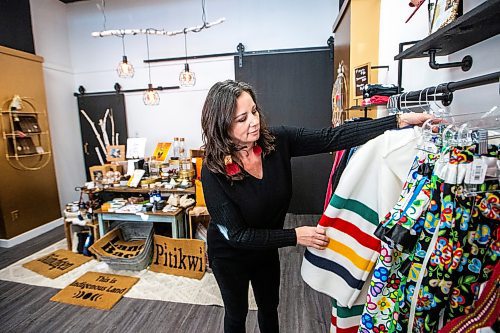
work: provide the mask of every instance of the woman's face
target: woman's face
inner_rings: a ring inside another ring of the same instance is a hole
[[[259,139],[260,133],[260,117],[255,104],[250,94],[246,92],[243,92],[237,99],[236,111],[235,112],[232,123],[229,129],[229,136],[235,144],[247,146],[252,146]]]

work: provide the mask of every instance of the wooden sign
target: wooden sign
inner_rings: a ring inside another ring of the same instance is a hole
[[[50,300],[63,303],[89,307],[105,310],[111,309],[132,287],[140,278],[120,275],[92,272],[87,272],[51,298]]]
[[[363,87],[370,82],[370,74],[371,66],[370,62],[365,64],[354,68],[355,92],[355,97],[363,97]]]
[[[151,271],[168,274],[187,277],[196,279],[200,279],[204,276],[206,268],[205,242],[194,239],[177,239],[156,235],[154,237],[154,253],[152,262],[150,268]]]

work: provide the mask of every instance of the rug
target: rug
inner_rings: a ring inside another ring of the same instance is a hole
[[[64,249],[60,249],[49,254],[26,263],[22,266],[34,272],[49,278],[52,279],[56,278],[74,269],[91,260],[91,258]]]
[[[74,281],[85,273],[91,271],[96,272],[131,276],[141,278],[130,290],[124,297],[130,298],[156,300],[191,304],[223,306],[220,290],[212,273],[206,273],[201,280],[199,280],[153,272],[148,270],[136,271],[115,271],[109,268],[105,263],[99,262],[93,259],[86,263],[55,279],[51,279],[41,276],[21,266],[23,264],[48,254],[56,250],[66,248],[66,241],[62,240],[50,246],[5,268],[0,271],[0,280],[3,280],[31,285],[62,289]],[[249,310],[256,310],[257,308],[251,287],[249,293]]]
[[[139,279],[134,277],[112,274],[105,274],[94,272],[87,272],[55,295],[50,300],[52,301],[104,310],[110,310],[131,288]]]

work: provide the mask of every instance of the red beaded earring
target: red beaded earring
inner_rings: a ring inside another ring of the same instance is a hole
[[[224,159],[226,173],[230,176],[233,176],[241,172],[241,170],[238,164],[233,162],[232,159],[231,155],[227,155]]]

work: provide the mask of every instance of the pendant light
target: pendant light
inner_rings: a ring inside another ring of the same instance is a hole
[[[179,75],[179,82],[180,86],[186,87],[190,87],[194,86],[196,82],[196,78],[195,73],[190,71],[188,62],[187,61],[187,31],[188,30],[184,29],[184,34],[185,56],[185,60],[184,69]]]
[[[129,63],[126,55],[125,54],[125,50],[124,35],[121,36],[122,40],[122,44],[123,54],[122,60],[118,65],[117,70],[116,68],[119,77],[124,78],[131,78],[134,76],[135,72],[133,65]]]
[[[147,49],[148,69],[149,77],[149,81],[147,90],[144,91],[143,96],[143,101],[145,105],[153,106],[158,105],[160,101],[160,97],[158,91],[154,89],[152,84],[151,81],[151,71],[150,67],[151,67],[149,60],[150,60],[149,49],[149,43],[148,34],[146,34]]]

